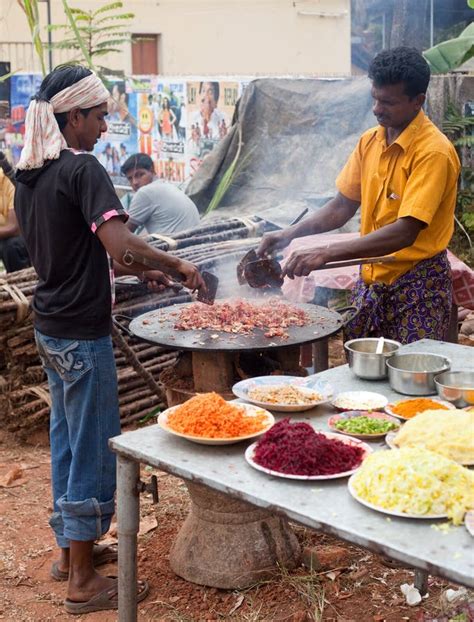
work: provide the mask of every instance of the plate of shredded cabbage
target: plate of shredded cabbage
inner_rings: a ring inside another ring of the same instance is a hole
[[[463,521],[465,513],[474,507],[474,472],[438,454],[422,448],[404,448],[394,451],[379,451],[367,456],[359,470],[350,479],[348,485],[349,492],[355,500],[369,508],[394,516],[418,519],[429,519],[450,518],[456,526]]]
[[[407,422],[397,431],[390,431],[385,438],[386,444],[392,449],[398,449],[402,447],[421,447],[434,452],[465,466],[474,465],[474,414],[463,410],[434,410],[423,412]]]

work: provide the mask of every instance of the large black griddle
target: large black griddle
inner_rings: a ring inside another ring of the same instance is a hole
[[[338,332],[343,324],[343,319],[340,314],[327,308],[311,304],[295,303],[288,303],[293,306],[304,310],[312,320],[311,324],[302,327],[290,326],[286,330],[290,338],[272,337],[265,337],[263,329],[256,329],[249,335],[234,334],[208,329],[182,331],[174,328],[180,311],[193,303],[184,303],[148,312],[137,317],[130,322],[129,329],[136,336],[154,344],[180,350],[225,352],[236,351],[251,351],[300,345],[317,341],[328,337]]]

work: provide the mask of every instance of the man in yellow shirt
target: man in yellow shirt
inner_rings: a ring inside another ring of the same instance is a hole
[[[11,272],[25,268],[31,265],[24,241],[20,234],[17,219],[13,208],[15,187],[10,179],[10,174],[13,172],[10,164],[0,150],[0,261],[2,261],[7,272]]]
[[[372,81],[373,111],[379,125],[363,134],[336,181],[337,195],[311,217],[288,229],[264,236],[258,252],[263,256],[288,245],[292,239],[333,230],[343,226],[361,206],[361,237],[350,242],[292,252],[283,270],[289,278],[305,276],[329,261],[394,254],[397,261],[391,263],[367,265],[362,268],[360,278],[352,293],[352,301],[360,311],[346,329],[346,337],[385,336],[407,343],[423,338],[443,339],[448,324],[452,301],[452,283],[446,249],[453,232],[457,184],[460,164],[454,147],[425,115],[422,109],[430,77],[429,66],[417,49],[401,47],[381,52],[373,60],[369,69],[369,77]]]

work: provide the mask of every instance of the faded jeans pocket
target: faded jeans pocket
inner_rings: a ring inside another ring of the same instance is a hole
[[[36,330],[35,336],[40,356],[44,367],[52,368],[60,376],[63,381],[72,383],[79,379],[86,373],[92,369],[93,365],[89,344],[87,341],[73,339],[57,338],[44,335]]]

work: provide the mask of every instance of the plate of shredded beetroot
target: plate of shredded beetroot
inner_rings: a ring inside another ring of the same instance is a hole
[[[249,446],[245,453],[245,457],[250,466],[258,470],[274,476],[291,479],[304,480],[323,480],[344,477],[351,475],[359,468],[365,458],[372,450],[367,444],[357,439],[335,433],[317,431],[309,424],[305,422],[292,422],[287,418],[273,425],[263,436],[259,441]]]

